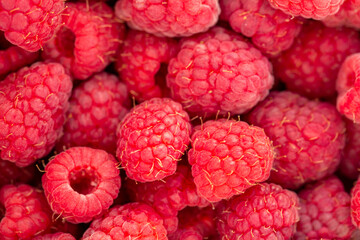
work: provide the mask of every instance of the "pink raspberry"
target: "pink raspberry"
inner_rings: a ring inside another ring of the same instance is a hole
[[[14,163],[0,159],[0,187],[7,184],[22,183],[27,183],[31,181],[35,176],[35,167],[31,165],[27,167],[23,168],[17,167]]]
[[[338,12],[334,15],[329,16],[322,20],[322,21],[326,26],[331,27],[339,27],[344,26],[351,27],[356,29],[360,29],[360,0],[345,0],[344,4],[341,6],[339,12]]]
[[[58,232],[58,233],[51,234],[47,234],[36,237],[32,240],[76,240],[71,234],[67,233]]]
[[[347,56],[353,53],[360,52],[360,39],[357,31],[347,28],[329,28],[316,21],[310,21],[304,25],[300,34],[296,39],[292,47],[273,60],[273,63],[275,76],[284,82],[289,90],[299,93],[310,98],[329,97],[334,96],[336,92],[335,88],[336,78],[341,65]]]
[[[339,164],[342,151],[345,145],[345,125],[340,116],[333,105],[323,102],[309,100],[297,94],[286,91],[281,92],[273,92],[249,114],[249,122],[257,126],[264,128],[265,132],[273,142],[275,150],[274,169],[271,174],[270,181],[281,185],[284,187],[296,189],[306,182],[317,180],[332,174],[337,168]]]
[[[322,19],[328,16],[336,14],[339,10],[340,6],[343,4],[344,0],[269,0],[269,4],[276,9],[279,9],[288,14],[294,16],[301,16],[305,18]]]
[[[189,117],[180,104],[168,98],[153,98],[142,103],[134,107],[124,118],[118,128],[117,133],[117,156],[128,177],[139,182],[149,182],[162,179],[173,174],[176,170],[177,163],[185,152],[189,143],[191,127]]]
[[[128,111],[130,107],[130,101],[126,86],[115,76],[104,72],[93,76],[92,78],[74,88],[73,93],[70,99],[70,107],[67,113],[68,118],[64,127],[64,134],[60,141],[57,145],[59,150],[75,146],[86,146],[105,150],[110,153],[115,153],[116,149],[116,130],[117,126]]]
[[[86,147],[73,147],[55,156],[45,167],[45,173],[42,177],[42,185],[47,199],[53,211],[67,221],[73,223],[91,222],[96,217],[101,215],[103,211],[109,208],[118,194],[120,188],[121,182],[117,166],[117,162],[113,156],[102,150],[94,149]]]
[[[60,62],[65,68],[74,78],[82,80],[86,79],[95,73],[102,72],[105,68],[116,55],[119,47],[124,37],[125,30],[124,25],[115,21],[115,17],[112,9],[103,2],[96,2],[89,5],[85,3],[68,3],[64,13],[64,25],[56,31],[56,36],[44,46],[44,50],[42,55],[44,59]]]
[[[148,240],[165,240],[167,239],[166,235],[167,233],[163,225],[163,221],[159,215],[149,206],[145,204],[135,202],[133,203],[129,203],[122,206],[115,206],[109,209],[105,215],[93,221],[90,226],[85,232],[82,239],[85,240],[93,240],[106,239],[110,240],[125,239]]]
[[[220,8],[217,0],[170,0],[162,1],[144,0],[140,1],[128,0],[118,0],[115,6],[115,12],[118,18],[126,22],[132,28],[138,30],[145,31],[160,37],[180,37],[189,36],[197,33],[206,31],[218,21],[218,17],[220,13]]]
[[[54,63],[46,64],[39,62],[29,67],[22,68],[17,73],[13,73],[7,76],[0,86],[0,133],[1,159],[10,161],[21,167],[28,166],[38,159],[47,155],[54,146],[56,141],[62,132],[62,128],[65,120],[65,113],[68,108],[68,100],[70,96],[72,85],[70,78],[65,72],[64,68],[60,64]]]
[[[192,173],[198,193],[209,201],[216,202],[224,199],[228,199],[235,195],[242,194],[246,189],[259,182],[262,182],[268,179],[273,164],[274,154],[273,148],[270,140],[265,134],[263,129],[253,126],[249,126],[246,122],[231,120],[222,119],[215,121],[209,120],[196,129],[191,137],[192,148],[188,154],[189,162],[192,166]]]
[[[243,194],[235,197],[224,203],[219,209],[217,227],[222,239],[234,240],[241,239],[255,239],[259,240],[282,239],[290,239],[295,232],[296,227],[296,223],[299,219],[298,211],[299,205],[299,201],[296,193],[282,188],[278,185],[264,183],[251,187]]]
[[[232,114],[241,114],[255,106],[258,102],[266,97],[273,84],[272,68],[270,63],[259,51],[237,34],[231,32],[219,27],[216,27],[205,33],[197,35],[193,37],[184,39],[181,44],[181,48],[176,58],[171,59],[168,69],[167,82],[167,86],[170,88],[172,97],[183,105],[186,110],[194,115],[205,115],[226,114],[230,112]]]
[[[168,91],[166,87],[165,77],[167,72],[167,65],[171,58],[176,56],[178,42],[174,39],[157,37],[147,33],[133,30],[130,30],[127,35],[117,61],[117,70],[120,76],[126,83],[129,89],[130,93],[134,96],[136,100],[141,101],[148,100],[155,97],[163,97],[168,95]]]
[[[289,48],[292,44],[294,40],[300,32],[303,21],[299,18],[295,18],[282,12],[282,11],[272,8],[267,0],[220,0],[220,5],[222,10],[221,17],[229,22],[233,30],[251,38],[254,45],[265,54],[271,56],[276,56],[281,52]]]
[[[295,240],[312,239],[350,239],[352,233],[355,229],[351,221],[350,212],[350,196],[344,189],[342,182],[336,177],[333,176],[326,179],[320,180],[313,184],[309,184],[299,193],[300,203],[299,216],[300,214],[300,220],[297,224],[297,230],[294,237]]]
[[[351,199],[350,206],[352,223],[358,228],[360,228],[360,183],[359,178],[355,183],[353,188],[351,190]]]

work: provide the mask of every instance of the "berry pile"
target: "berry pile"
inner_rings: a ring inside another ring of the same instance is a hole
[[[360,240],[360,0],[9,0],[0,0],[0,240],[202,240],[331,240]]]

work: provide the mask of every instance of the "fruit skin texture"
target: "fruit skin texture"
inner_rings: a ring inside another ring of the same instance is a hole
[[[65,113],[69,106],[68,101],[71,93],[72,85],[72,81],[60,64],[54,63],[50,63],[46,64],[39,62],[29,67],[24,67],[17,72],[9,75],[1,82],[0,89],[0,133],[1,159],[10,161],[21,167],[28,166],[38,159],[47,155],[54,146],[56,141],[61,135],[65,118]]]
[[[351,215],[352,223],[358,228],[360,228],[360,181],[358,177],[358,180],[354,183],[354,187],[351,190],[351,204],[350,202]]]
[[[31,165],[27,167],[23,168],[17,167],[14,163],[4,160],[0,160],[0,187],[7,184],[22,183],[27,183],[31,181],[35,176],[35,167]]]
[[[249,122],[257,126],[264,128],[265,132],[273,142],[275,150],[274,169],[270,176],[269,181],[279,184],[286,188],[296,189],[306,182],[317,180],[332,174],[337,168],[340,162],[341,153],[345,145],[345,125],[340,115],[336,110],[334,106],[328,103],[309,100],[297,94],[287,91],[281,92],[272,92],[267,99],[255,107],[248,117]]]
[[[288,90],[293,91],[310,98],[319,98],[323,97],[328,98],[333,97],[336,93],[336,78],[341,65],[347,56],[360,51],[360,39],[357,31],[347,28],[330,28],[326,27],[321,23],[317,21],[310,21],[305,23],[300,34],[295,40],[291,48],[284,52],[277,58],[273,59],[274,72],[275,76],[284,82]]]
[[[222,239],[236,240],[240,238],[245,240],[256,239],[260,240],[281,239],[290,239],[296,230],[296,223],[299,219],[298,210],[299,204],[299,200],[296,193],[282,188],[278,185],[274,184],[263,183],[249,188],[246,192],[227,201],[222,202],[222,206],[218,208],[219,213],[218,215],[217,228]]]
[[[331,177],[318,181],[313,184],[308,184],[305,189],[301,190],[298,195],[300,199],[300,207],[299,212],[300,220],[297,224],[297,230],[294,237],[295,240],[308,239],[350,239],[352,233],[355,229],[351,221],[350,212],[350,196],[344,189],[342,182],[336,176],[331,176]]]
[[[67,221],[71,223],[84,223],[92,221],[94,218],[99,216],[112,205],[113,201],[117,196],[121,185],[121,180],[119,175],[118,164],[113,156],[102,150],[85,147],[73,147],[55,156],[45,167],[45,173],[42,177],[42,184],[45,195],[53,211]]]
[[[163,240],[167,239],[166,235],[167,233],[163,225],[163,221],[159,215],[148,205],[141,203],[133,202],[121,206],[119,205],[110,208],[106,214],[100,218],[94,220],[84,234],[82,240],[93,240],[104,239],[113,240],[122,239],[155,240]]]
[[[357,30],[360,29],[360,0],[345,0],[344,4],[341,6],[339,11],[334,15],[329,16],[322,20],[322,21],[326,26],[331,27],[338,27],[345,26],[357,29]]]
[[[141,1],[127,0],[119,0],[115,6],[115,11],[116,15],[119,19],[127,22],[127,23],[132,29],[144,31],[160,37],[181,37],[190,36],[200,32],[204,32],[217,23],[220,12],[220,8],[217,0],[202,0],[198,1],[190,0],[185,1],[181,0],[156,1],[148,0]]]
[[[267,0],[220,0],[220,5],[222,10],[221,15],[221,19],[228,21],[234,31],[241,33],[250,38],[256,47],[265,54],[271,57],[277,56],[281,52],[289,48],[292,44],[294,40],[300,32],[303,21],[299,18],[295,18],[282,12],[283,11],[272,8]]]
[[[58,233],[51,234],[47,234],[40,236],[37,237],[32,240],[76,240],[71,234],[67,233],[58,232]]]
[[[86,146],[105,150],[106,151],[115,154],[116,150],[116,128],[130,108],[130,100],[128,96],[128,92],[125,84],[121,82],[116,76],[104,72],[95,75],[90,79],[74,88],[73,93],[70,99],[70,106],[67,115],[67,120],[64,126],[64,134],[57,145],[57,149],[61,151],[65,148],[76,146]]]
[[[209,201],[216,202],[224,199],[228,199],[235,195],[241,194],[248,188],[257,183],[262,182],[268,179],[273,164],[274,154],[273,148],[270,140],[266,135],[263,129],[255,126],[249,126],[246,122],[231,120],[222,119],[215,121],[211,120],[206,122],[201,126],[196,129],[191,137],[192,147],[188,154],[189,163],[192,165],[192,173],[198,193]]]
[[[170,89],[172,98],[183,104],[184,108],[193,115],[207,116],[219,114],[240,114],[250,109],[267,96],[270,88],[272,87],[274,81],[271,64],[259,51],[239,35],[219,27],[215,27],[205,33],[199,34],[193,37],[183,39],[180,44],[180,50],[176,58],[171,59],[168,68],[167,81],[167,85]]]
[[[189,117],[180,104],[168,98],[153,98],[142,103],[134,107],[124,118],[120,124],[117,131],[117,151],[116,155],[129,178],[141,182],[149,182],[162,179],[173,174],[176,170],[177,163],[184,153],[189,143],[191,127]]]

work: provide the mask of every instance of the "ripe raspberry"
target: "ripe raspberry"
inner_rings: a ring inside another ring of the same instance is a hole
[[[192,166],[192,173],[198,193],[209,201],[216,202],[222,199],[228,199],[233,196],[242,193],[248,188],[256,183],[265,181],[269,177],[273,162],[274,154],[271,142],[262,129],[254,126],[249,126],[246,122],[231,120],[221,119],[216,121],[207,121],[201,127],[196,129],[191,138],[192,146],[188,154],[189,162]]]
[[[297,196],[294,192],[284,189],[277,185],[264,183],[250,188],[243,194],[235,197],[228,201],[223,203],[223,207],[219,207],[219,218],[217,224],[218,230],[223,239],[235,240],[240,239],[255,239],[259,240],[282,239],[290,239],[296,228],[296,223],[299,219],[298,213],[299,201]]]
[[[67,221],[73,223],[89,222],[95,217],[99,216],[105,210],[109,208],[113,201],[117,196],[121,185],[121,181],[117,167],[117,163],[114,157],[102,150],[94,149],[86,147],[73,147],[55,156],[45,167],[45,173],[42,177],[42,185],[47,199],[53,211]]]
[[[354,185],[354,186],[351,190],[351,203],[350,201],[351,215],[352,223],[358,228],[360,228],[360,182],[359,178]]]
[[[154,98],[134,107],[124,118],[118,128],[117,133],[117,156],[128,177],[139,182],[148,182],[162,179],[175,173],[177,164],[189,144],[191,127],[189,117],[180,104],[168,98]]]
[[[63,67],[59,64],[53,63],[46,64],[39,62],[29,67],[22,68],[18,72],[9,75],[1,82],[0,89],[0,133],[1,159],[13,162],[18,166],[23,167],[29,165],[38,159],[47,155],[54,146],[57,139],[61,133],[65,117],[65,113],[68,108],[68,99],[70,96],[72,85],[70,78],[65,72]]]
[[[345,26],[354,28],[358,30],[360,29],[360,0],[345,0],[344,4],[341,6],[339,11],[335,15],[329,16],[322,20],[325,25],[329,27],[336,27]]]
[[[115,153],[116,149],[116,130],[117,126],[128,111],[130,107],[130,101],[126,87],[116,76],[105,73],[101,73],[94,76],[89,80],[80,84],[74,90],[70,102],[70,107],[68,113],[68,118],[64,128],[64,134],[57,146],[60,151],[65,147],[68,148],[74,146],[86,146],[105,150],[110,153]]]
[[[166,86],[165,77],[167,71],[166,67],[170,59],[176,55],[177,49],[177,43],[174,39],[157,37],[147,33],[133,30],[130,30],[127,35],[117,61],[117,70],[121,78],[126,82],[130,92],[138,101],[142,101],[157,97],[163,97],[168,95]]]
[[[342,63],[348,55],[355,53],[360,51],[360,39],[358,33],[354,30],[347,28],[328,28],[316,21],[311,21],[304,25],[300,34],[290,49],[284,52],[277,58],[273,59],[274,72],[277,77],[284,82],[289,90],[299,93],[310,98],[327,97],[332,97],[336,92],[335,87],[336,77]]]
[[[265,132],[273,142],[275,150],[274,171],[271,172],[270,181],[281,185],[286,188],[291,188],[295,189],[307,182],[320,179],[333,173],[337,168],[340,161],[341,153],[345,144],[345,125],[335,108],[332,104],[316,101],[311,101],[297,94],[286,91],[281,92],[273,92],[249,114],[249,122],[257,126],[264,128]]]
[[[229,22],[233,30],[251,38],[254,45],[265,54],[271,56],[276,56],[281,52],[289,48],[292,44],[294,40],[300,32],[303,21],[299,18],[295,18],[271,7],[268,0],[220,0],[220,4],[222,11],[221,18]]]
[[[297,231],[295,234],[294,239],[344,239],[350,239],[350,237],[355,228],[351,222],[350,213],[350,196],[344,189],[342,182],[336,177],[333,176],[326,179],[321,180],[313,184],[308,184],[304,190],[300,191],[299,195],[300,201],[300,211],[299,209],[300,220],[297,224]]]
[[[51,223],[51,211],[43,194],[43,192],[31,186],[24,184],[16,186],[14,185],[5,185],[0,190],[0,211],[1,215],[0,228],[1,239],[6,240],[30,239],[48,228]]]
[[[89,5],[85,3],[68,3],[63,18],[65,25],[58,29],[55,37],[44,46],[44,50],[42,55],[44,59],[49,59],[55,61],[60,62],[73,77],[77,79],[83,80],[89,77],[95,73],[103,71],[117,53],[117,51],[124,37],[125,26],[115,21],[113,10],[103,2],[96,2]]]
[[[47,234],[36,237],[32,240],[76,240],[71,234],[67,233],[58,232],[58,233],[51,234]]]
[[[122,239],[153,240],[163,240],[167,239],[166,235],[166,231],[163,225],[163,221],[159,215],[149,206],[145,204],[135,202],[133,203],[129,203],[122,206],[117,206],[113,207],[103,216],[93,221],[90,226],[83,235],[83,240],[91,240],[106,239],[111,240]]]
[[[273,84],[272,68],[269,62],[258,50],[248,43],[240,36],[217,26],[206,33],[197,35],[195,37],[184,39],[181,44],[181,49],[176,58],[171,59],[168,69],[167,84],[171,91],[172,96],[176,101],[181,102],[186,110],[192,114],[209,115],[222,114],[230,112],[232,114],[240,114],[250,109],[267,96],[269,90]]]
[[[340,6],[343,4],[344,0],[268,0],[271,6],[293,16],[301,16],[305,18],[322,19],[328,16],[336,14],[339,10]]]
[[[0,159],[0,187],[7,184],[22,183],[27,183],[33,179],[35,174],[35,170],[34,166],[31,165],[25,168],[21,168],[17,167],[14,163]]]
[[[125,0],[118,0],[115,6],[115,12],[118,18],[126,22],[132,28],[138,30],[145,31],[160,37],[181,37],[193,35],[197,33],[206,31],[217,22],[220,11],[218,0],[173,0],[159,1],[145,0],[141,1]]]

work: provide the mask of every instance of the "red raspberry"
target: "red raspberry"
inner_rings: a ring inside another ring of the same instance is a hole
[[[35,170],[34,166],[31,165],[25,168],[21,168],[17,167],[14,163],[0,159],[0,187],[7,184],[22,183],[26,183],[30,181],[34,178],[35,174]]]
[[[57,146],[60,151],[65,147],[68,148],[74,146],[86,146],[105,150],[110,153],[115,153],[116,149],[116,130],[117,126],[128,111],[130,107],[130,101],[126,87],[116,76],[105,73],[101,73],[94,76],[90,79],[74,88],[72,96],[70,100],[70,107],[68,113],[68,118],[64,128],[64,134]]]
[[[287,49],[291,46],[294,40],[300,32],[303,21],[299,18],[295,18],[271,7],[268,0],[220,0],[220,5],[222,10],[221,17],[229,22],[233,30],[251,38],[254,45],[265,54],[271,56],[275,56]]]
[[[162,97],[168,95],[165,80],[165,76],[167,72],[167,68],[166,67],[170,59],[176,55],[177,49],[177,43],[174,39],[157,37],[147,33],[133,30],[130,30],[128,33],[117,61],[117,70],[121,78],[126,82],[130,92],[138,101],[142,101],[157,97]]]
[[[340,6],[343,4],[344,0],[268,0],[271,6],[293,16],[301,16],[305,18],[322,19],[328,16],[336,14],[339,10]]]
[[[51,223],[51,212],[42,191],[25,184],[22,184],[17,186],[13,185],[5,185],[0,190],[0,208],[4,208],[0,210],[1,215],[0,228],[1,239],[6,240],[31,239],[36,235],[47,229]]]
[[[296,189],[306,182],[320,179],[334,172],[339,164],[342,150],[345,144],[345,125],[335,108],[332,104],[316,101],[311,101],[297,94],[286,91],[281,92],[273,92],[249,114],[249,122],[255,125],[264,128],[265,132],[273,142],[275,150],[274,170],[271,174],[270,181],[284,186],[283,187]]]
[[[30,67],[21,68],[18,72],[9,75],[1,82],[0,89],[0,133],[1,159],[10,161],[21,167],[29,165],[38,159],[47,155],[54,146],[57,139],[61,134],[65,117],[65,113],[68,108],[68,99],[70,96],[72,85],[70,78],[65,72],[63,67],[60,64],[54,63],[45,64],[40,62],[34,64]]]
[[[326,179],[321,180],[313,184],[308,184],[304,190],[300,191],[299,195],[300,201],[300,211],[299,209],[300,220],[297,224],[297,231],[295,234],[294,239],[302,240],[305,239],[350,239],[352,233],[355,229],[351,221],[350,214],[350,196],[344,189],[342,182],[336,177],[333,176]]]
[[[144,31],[162,37],[180,37],[189,36],[197,33],[206,31],[217,22],[220,11],[218,0],[170,0],[162,1],[144,0],[140,1],[128,0],[118,0],[115,6],[115,12],[118,18],[126,22],[133,29]]]
[[[250,109],[267,96],[269,90],[273,84],[273,80],[271,64],[258,50],[248,43],[240,36],[217,26],[206,33],[197,35],[191,38],[184,39],[181,44],[181,49],[177,56],[170,61],[168,69],[167,84],[171,91],[172,97],[177,101],[183,104],[184,108],[193,114],[208,115],[222,114],[230,112],[232,114],[240,114]]]
[[[68,3],[64,14],[64,18],[65,25],[58,29],[56,36],[44,46],[43,58],[57,61],[64,65],[67,70],[74,78],[83,80],[89,77],[95,73],[103,71],[117,53],[117,51],[124,37],[125,26],[115,21],[113,10],[103,2],[96,2],[93,4],[88,5],[84,3]]]
[[[325,25],[329,27],[337,27],[344,26],[351,27],[356,29],[360,29],[360,0],[345,0],[344,4],[341,6],[339,11],[335,15],[329,16],[322,20]]]
[[[86,147],[73,147],[55,156],[45,167],[45,173],[42,177],[42,184],[47,199],[53,211],[67,221],[73,223],[89,222],[95,217],[99,216],[105,210],[109,208],[113,201],[117,196],[121,185],[121,181],[117,167],[117,163],[114,157],[102,150],[94,149]]]
[[[219,213],[217,227],[223,239],[233,240],[242,239],[255,239],[259,240],[282,239],[291,239],[291,236],[295,233],[296,223],[299,219],[298,213],[299,201],[297,196],[294,192],[284,189],[277,185],[264,183],[250,188],[243,194],[235,197],[228,201],[223,203],[223,206],[219,207]]]
[[[271,142],[262,129],[254,126],[249,126],[246,122],[231,120],[222,119],[215,121],[207,121],[201,127],[196,129],[191,138],[192,146],[188,154],[189,162],[192,166],[192,173],[198,193],[209,201],[214,202],[229,198],[235,195],[243,193],[247,189],[256,183],[265,181],[269,177],[273,162],[274,154]]]
[[[168,98],[154,98],[134,107],[124,118],[118,128],[117,133],[117,156],[128,177],[139,182],[149,182],[162,179],[173,174],[176,169],[177,163],[184,153],[189,143],[191,127],[189,117],[180,104]]]
[[[326,97],[332,97],[336,92],[335,87],[336,77],[342,63],[348,55],[355,53],[360,51],[360,39],[357,31],[346,28],[328,28],[316,21],[309,21],[303,28],[300,34],[290,49],[284,52],[277,58],[273,60],[274,70],[275,75],[286,84],[287,88],[290,90],[311,98]]]
[[[129,203],[122,206],[117,206],[113,207],[101,218],[94,220],[84,234],[82,240],[91,240],[106,239],[110,240],[125,239],[148,240],[163,240],[167,239],[166,235],[166,231],[163,225],[163,221],[159,215],[148,205],[134,202],[135,203]]]
[[[71,234],[67,233],[58,232],[58,233],[51,234],[47,234],[36,237],[32,240],[76,240]]]
[[[359,178],[356,182],[354,186],[351,191],[351,201],[350,205],[351,211],[351,215],[352,223],[358,228],[360,228],[360,182]]]

